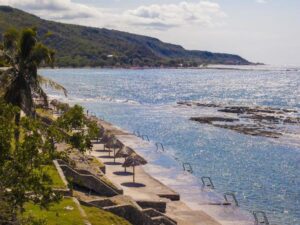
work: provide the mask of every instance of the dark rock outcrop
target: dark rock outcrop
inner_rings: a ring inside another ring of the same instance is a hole
[[[191,119],[192,121],[196,121],[202,123],[212,124],[214,122],[232,122],[239,121],[239,119],[232,118],[222,117],[192,117]]]
[[[249,106],[225,106],[225,107],[220,104],[210,103],[206,103],[190,101],[184,102],[178,102],[178,105],[190,106],[209,107],[218,108],[214,116],[205,116],[193,117],[189,119],[203,124],[209,124],[218,127],[231,130],[248,135],[256,136],[260,136],[274,138],[278,138],[283,135],[286,130],[282,131],[282,126],[287,125],[293,126],[300,125],[300,118],[297,110],[291,109],[285,109],[268,107],[256,106],[251,107]],[[225,114],[236,115],[236,118],[229,117]]]

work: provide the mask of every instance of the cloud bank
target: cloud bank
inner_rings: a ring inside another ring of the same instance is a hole
[[[97,8],[79,3],[75,3],[70,0],[0,0],[0,4],[13,6],[35,14],[43,18],[53,20],[70,23],[76,23],[84,25],[103,27],[114,28],[134,27],[139,26],[140,28],[162,30],[166,30],[174,27],[189,26],[214,26],[222,23],[222,19],[226,16],[218,4],[210,1],[200,1],[196,3],[182,2],[178,4],[163,4],[143,5],[137,8],[120,12],[116,10],[103,8]]]

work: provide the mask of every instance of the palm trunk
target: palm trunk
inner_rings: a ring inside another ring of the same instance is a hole
[[[133,166],[133,183],[135,183],[135,166]]]
[[[116,156],[115,150],[115,146],[114,148],[114,164],[116,161],[116,159],[115,154]]]
[[[15,121],[16,127],[14,133],[15,141],[15,145],[16,149],[18,148],[20,139],[20,124],[21,112],[18,112],[15,117]]]
[[[125,167],[124,166],[125,170],[125,174],[127,172],[127,168]],[[125,162],[127,158],[128,157],[125,157]]]

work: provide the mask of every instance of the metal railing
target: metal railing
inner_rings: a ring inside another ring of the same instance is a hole
[[[255,220],[255,225],[270,225],[270,224],[267,217],[265,212],[261,211],[253,211],[253,215]]]
[[[204,187],[207,187],[213,189],[215,188],[211,178],[207,176],[203,176],[205,177],[201,177],[201,181],[202,181]],[[207,181],[209,182],[206,182]]]
[[[184,163],[182,164],[183,166],[183,170],[189,172],[189,173],[193,173],[193,171],[192,167],[190,163]]]
[[[149,143],[150,140],[148,136],[149,135],[142,135],[140,136],[143,140],[147,140]]]
[[[141,135],[139,131],[134,131],[133,134],[138,137],[141,137]]]
[[[165,151],[163,144],[158,142],[159,143],[155,143],[156,147],[156,151],[159,151],[160,148],[162,151]]]
[[[237,206],[238,208],[239,205],[236,197],[235,194],[231,192],[226,192],[228,193],[224,193],[224,198],[227,203],[231,203],[228,198],[229,197],[231,197],[235,204],[235,206]]]

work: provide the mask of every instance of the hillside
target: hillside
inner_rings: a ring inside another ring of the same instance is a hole
[[[44,20],[38,17],[20,10],[6,6],[0,6],[0,33],[2,34],[7,29],[11,27],[21,28],[28,27],[37,27],[41,36],[50,31],[53,35],[43,42],[56,50],[56,65],[61,67],[68,66],[80,67],[85,66],[177,66],[182,63],[185,66],[196,66],[202,64],[231,64],[246,65],[251,63],[237,55],[216,53],[204,51],[193,51],[187,50],[180,46],[162,42],[158,39],[114,30],[103,29],[67,24]]]

